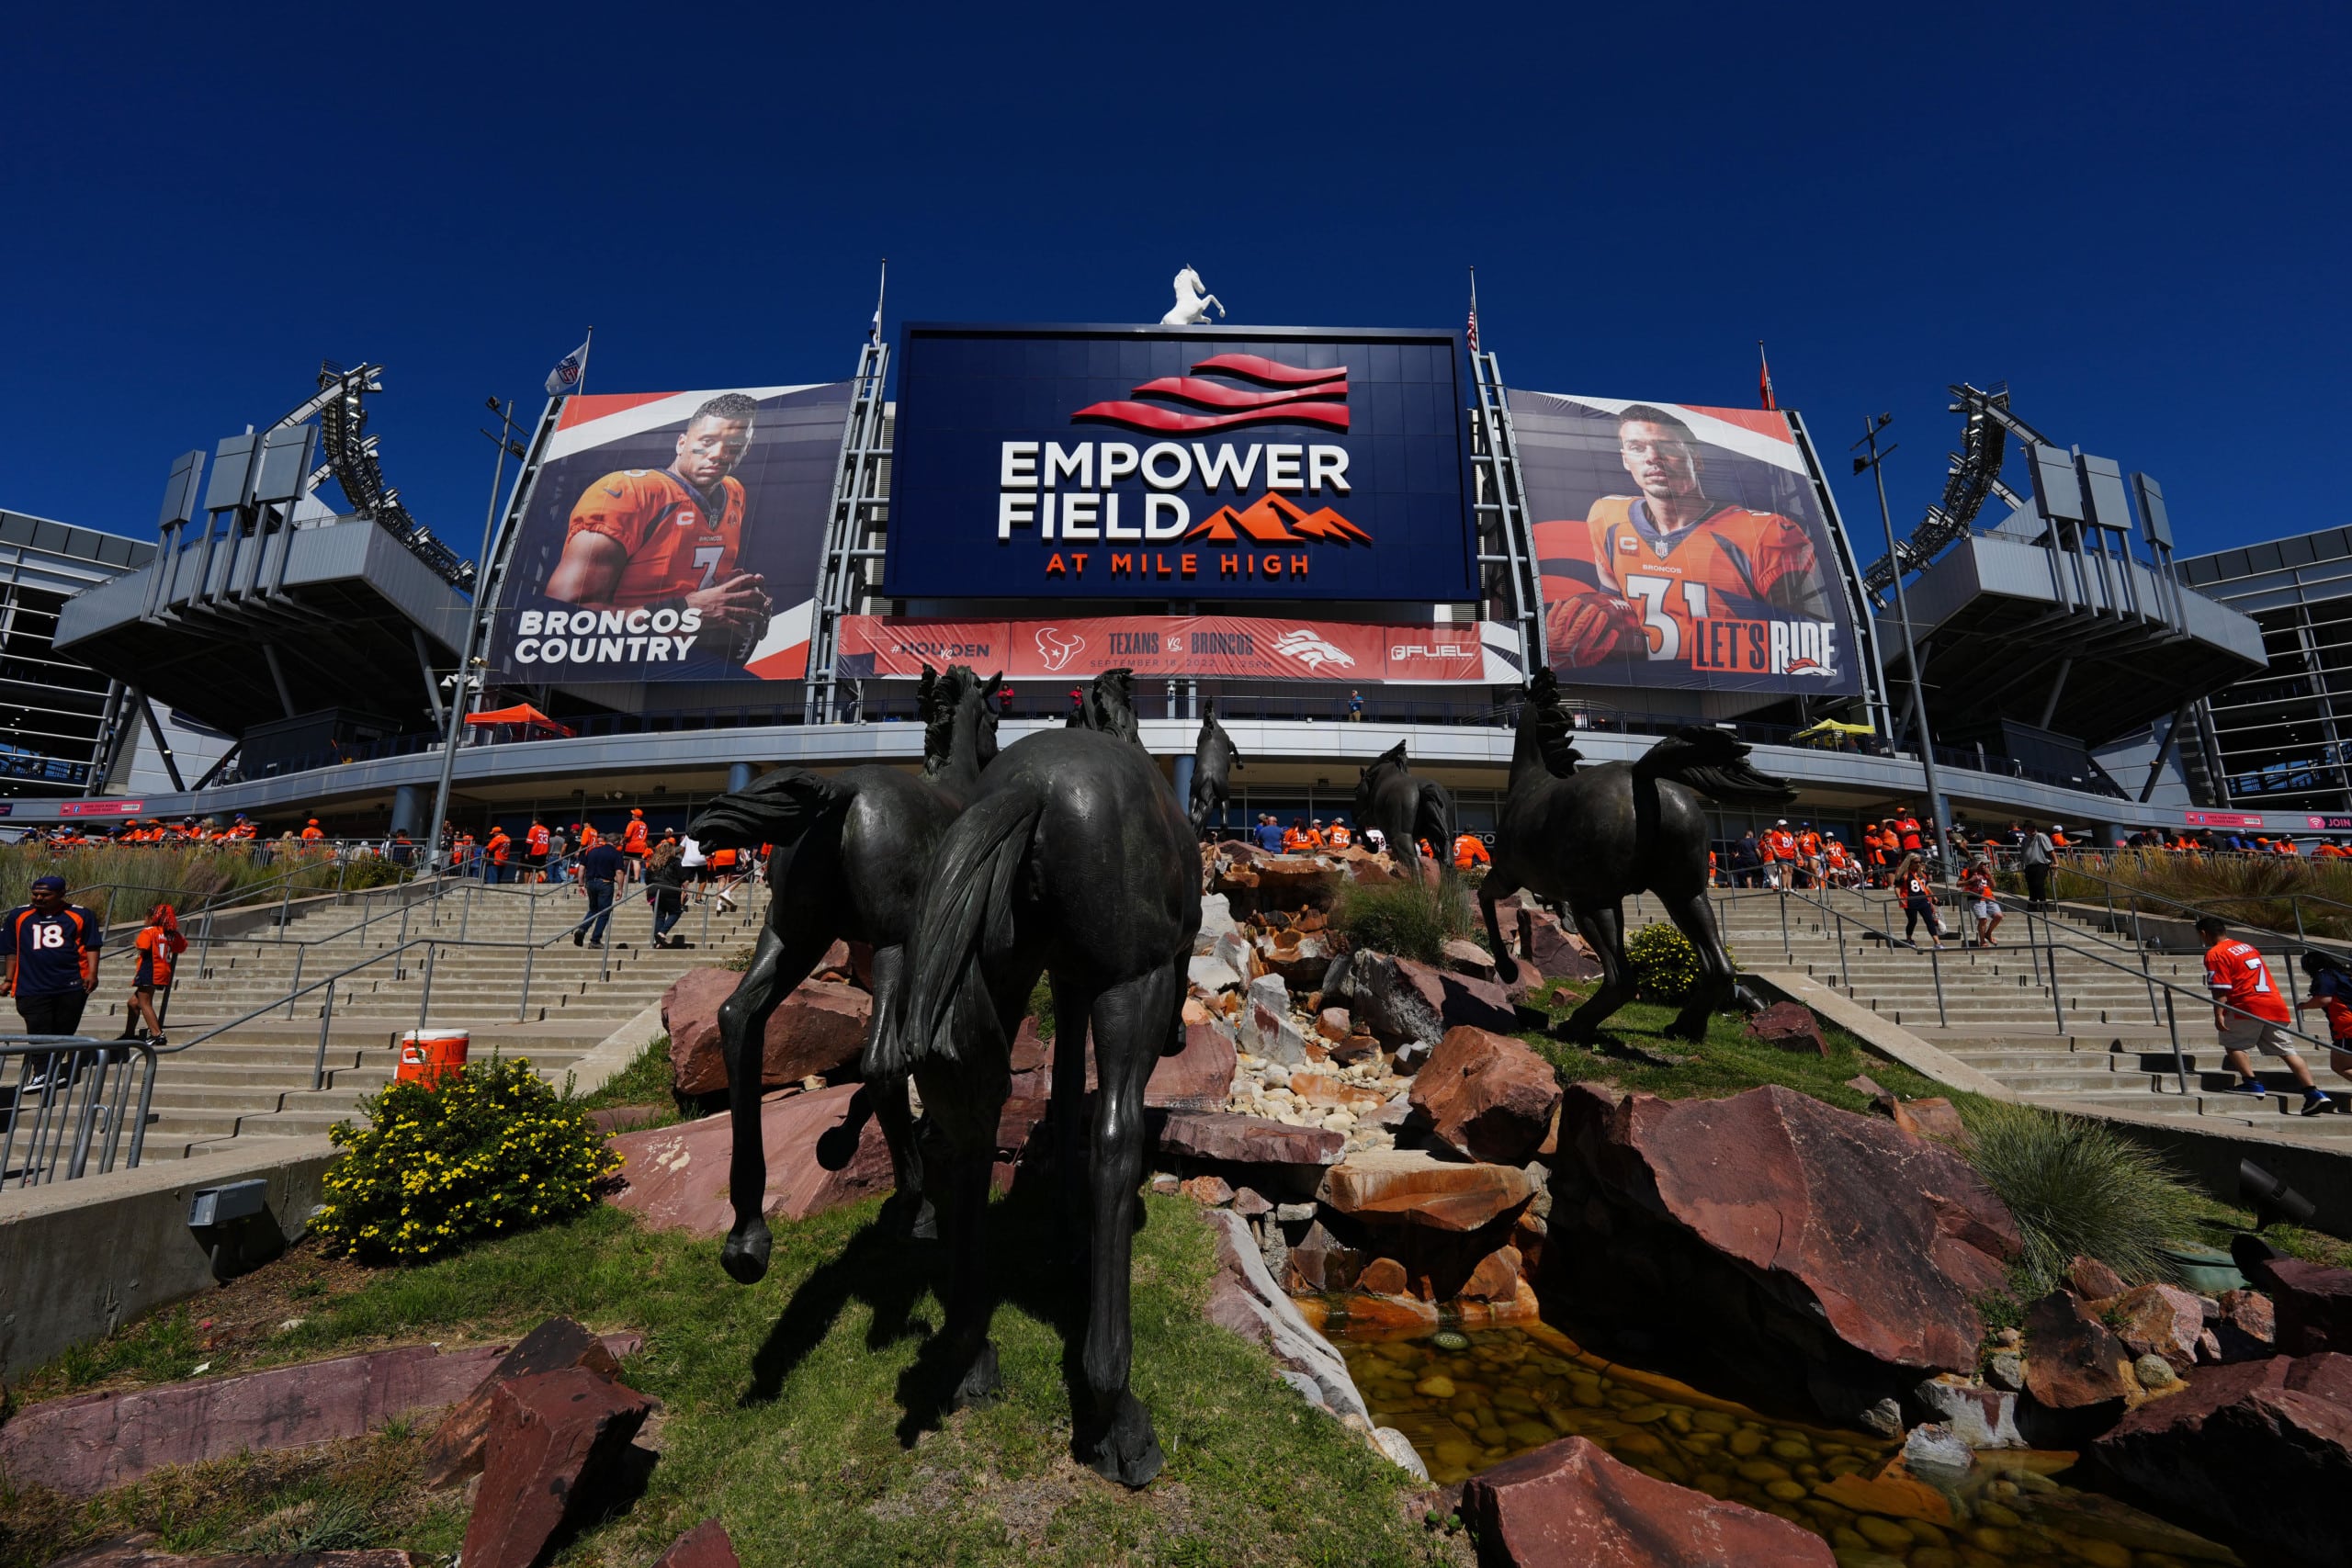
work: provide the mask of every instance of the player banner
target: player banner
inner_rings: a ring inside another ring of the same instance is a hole
[[[581,395],[569,399],[526,501],[486,658],[501,679],[519,683],[745,679],[797,678],[804,672],[821,546],[851,394],[850,382],[669,393]]]
[[[1375,625],[1216,615],[1080,617],[1051,620],[953,620],[865,616],[844,617],[840,626],[838,657],[844,678],[918,676],[925,664],[938,670],[954,661],[1016,680],[1087,679],[1109,668],[1128,667],[1142,680],[1186,677],[1322,682],[1358,684],[1519,682],[1517,642],[1509,628],[1487,624]]]
[[[1576,684],[1849,695],[1860,691],[1860,650],[1827,523],[1787,418],[1783,413],[1510,391],[1510,401],[1542,580],[1550,663],[1563,680]]]

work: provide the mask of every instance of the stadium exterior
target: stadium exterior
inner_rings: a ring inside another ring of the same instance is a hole
[[[2289,826],[2221,797],[2185,711],[2265,667],[2263,630],[2176,576],[2159,487],[2135,474],[2136,524],[2114,465],[2056,446],[2008,412],[2007,393],[1953,389],[1967,423],[1951,491],[1901,546],[1911,627],[1898,626],[1888,561],[1849,532],[1801,416],[1506,391],[1498,359],[1451,334],[1211,328],[910,328],[897,402],[886,401],[890,345],[867,342],[848,381],[730,391],[773,446],[754,499],[789,495],[807,555],[760,569],[775,604],[734,649],[639,633],[627,648],[676,641],[675,664],[548,668],[526,634],[647,621],[647,607],[566,610],[565,558],[589,475],[644,472],[715,405],[704,393],[554,399],[532,439],[480,579],[397,506],[359,433],[376,369],[322,371],[320,391],[266,431],[174,467],[154,558],[80,594],[59,615],[59,649],[239,739],[237,750],[187,786],[15,803],[15,825],[96,815],[254,817],[272,831],[311,816],[352,837],[424,829],[471,599],[484,602],[475,711],[529,702],[560,727],[469,726],[453,763],[452,817],[464,825],[616,819],[639,807],[659,830],[764,766],[917,762],[914,676],[923,660],[1007,669],[1016,689],[1001,739],[1060,721],[1068,689],[1095,667],[1134,665],[1146,745],[1182,785],[1204,705],[1212,701],[1245,759],[1228,822],[1349,812],[1358,769],[1401,741],[1415,769],[1455,791],[1466,827],[1487,829],[1508,773],[1516,689],[1533,661],[1553,662],[1588,728],[1577,744],[1594,761],[1633,755],[1678,723],[1733,727],[1802,792],[1787,816],[1843,832],[1927,798],[1904,649],[1918,650],[1951,815],[1981,825],[2030,818],[2107,838],[2146,827]],[[1709,485],[1747,487],[1715,506],[1811,564],[1802,615],[1761,598],[1730,612],[1685,585],[1690,618],[1671,622],[1647,599],[1648,651],[1593,660],[1549,641],[1589,536],[1621,617],[1645,614],[1623,502],[1587,497],[1628,487],[1619,438],[1703,446]],[[1024,450],[1038,447],[1071,484],[1082,458],[1114,533],[1155,516],[1199,546],[1101,555],[1086,584],[1062,577],[1049,496]],[[1239,431],[1316,480],[1215,511],[1215,462],[1257,461],[1259,444],[1220,455],[1198,431]],[[1956,706],[1938,664],[1999,638],[2026,682],[1978,709]],[[1050,406],[997,389],[990,354],[1067,360]],[[1161,461],[1119,525],[1110,474],[1158,452]],[[1730,626],[1749,639],[1668,669],[1658,649]],[[1795,742],[1826,719],[1871,732],[1855,750]],[[571,658],[613,653],[623,637],[571,636]],[[2023,450],[2025,482],[2003,483],[2004,435]],[[1978,528],[1975,507],[1997,496],[2009,516]],[[1182,500],[1193,452],[1211,489]],[[1093,441],[1017,441],[1027,427]],[[1285,447],[1285,420],[1319,424]]]

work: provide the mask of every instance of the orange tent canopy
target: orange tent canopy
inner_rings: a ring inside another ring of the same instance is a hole
[[[531,729],[543,729],[567,738],[574,733],[571,728],[554,720],[529,704],[521,704],[510,707],[470,714],[465,721],[469,725],[516,725]]]

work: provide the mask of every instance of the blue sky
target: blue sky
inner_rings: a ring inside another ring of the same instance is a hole
[[[0,507],[147,536],[172,457],[278,414],[307,393],[322,357],[388,367],[374,419],[388,475],[420,517],[472,553],[488,482],[481,399],[514,395],[534,414],[547,367],[595,323],[592,390],[656,389],[830,379],[848,374],[872,304],[876,258],[890,257],[890,320],[1156,320],[1178,265],[1195,265],[1240,322],[1451,326],[1477,265],[1485,335],[1513,383],[1546,390],[1747,405],[1764,337],[1784,405],[1804,410],[1833,466],[1868,412],[1897,414],[1889,489],[1905,526],[1941,486],[1947,382],[2008,380],[2021,412],[2050,434],[2159,477],[2187,550],[2342,523],[2333,479],[2347,423],[2347,137],[2337,104],[2350,25],[2342,6],[1974,7],[1174,7],[193,8],[139,5],[22,11],[13,18],[0,189],[13,220],[1,253]],[[1840,478],[1839,501],[1862,540],[1877,533],[1868,490]]]

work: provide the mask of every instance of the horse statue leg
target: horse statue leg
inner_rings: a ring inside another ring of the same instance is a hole
[[[1500,981],[1507,986],[1513,983],[1519,976],[1518,964],[1499,927],[1498,899],[1520,892],[1518,886],[1490,874],[1478,888],[1478,901]]]
[[[1668,1033],[1693,1041],[1703,1039],[1711,1014],[1730,1005],[1736,978],[1736,968],[1721,942],[1706,891],[1702,889],[1677,897],[1659,896],[1669,918],[1692,943],[1702,972]]]
[[[938,1236],[935,1209],[925,1186],[925,1174],[910,1101],[907,1073],[878,1071],[873,1064],[885,1059],[903,1059],[895,1053],[877,1049],[884,1032],[898,1026],[900,1016],[899,991],[904,981],[906,953],[903,943],[875,948],[872,962],[874,999],[862,1070],[876,1120],[880,1123],[892,1160],[895,1191],[905,1235],[909,1239],[930,1240]]]
[[[994,1303],[985,1279],[985,1235],[997,1130],[1010,1085],[1009,1045],[1026,1001],[1025,986],[1016,999],[999,994],[992,1005],[1001,1032],[994,1040],[967,1039],[965,1054],[956,1057],[932,1055],[917,1063],[912,1075],[922,1092],[926,1119],[937,1126],[947,1151],[941,1200],[952,1245],[945,1318],[937,1345],[937,1359],[956,1379],[947,1405],[956,1410],[992,1404],[1002,1390],[996,1348],[989,1336]]]
[[[1183,968],[1172,965],[1120,982],[1101,993],[1092,1013],[1098,1086],[1092,1131],[1091,1273],[1087,1325],[1080,1360],[1087,1408],[1077,1423],[1078,1458],[1106,1477],[1134,1488],[1148,1483],[1164,1463],[1148,1413],[1128,1387],[1133,1348],[1129,1314],[1134,1197],[1144,1162],[1144,1095],[1183,993]]]
[[[751,967],[718,1012],[723,1058],[728,1073],[732,1144],[729,1183],[735,1223],[721,1249],[722,1267],[739,1282],[750,1284],[764,1276],[772,1241],[763,1214],[766,1173],[761,1111],[765,1026],[784,996],[811,970],[832,942],[830,932],[799,928],[787,932],[778,926],[793,917],[779,901],[761,932]]]
[[[1622,904],[1613,902],[1589,908],[1571,904],[1570,908],[1575,923],[1602,966],[1602,977],[1594,993],[1571,1015],[1563,1028],[1567,1040],[1591,1045],[1598,1038],[1600,1025],[1634,996],[1635,988],[1624,946]]]
[[[1057,978],[1051,983],[1057,1032],[1052,1055],[1050,1112],[1056,1134],[1055,1160],[1064,1235],[1082,1258],[1088,1224],[1090,1176],[1085,1115],[1087,1043],[1097,995]]]

